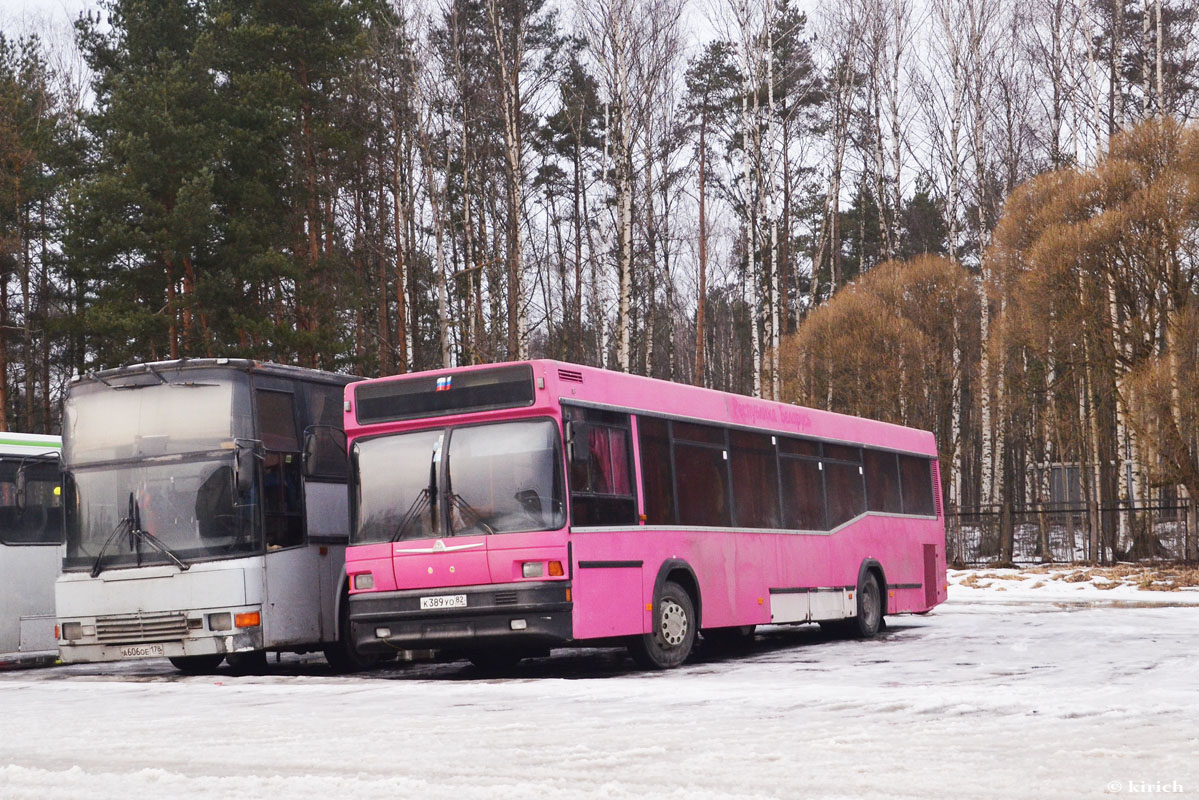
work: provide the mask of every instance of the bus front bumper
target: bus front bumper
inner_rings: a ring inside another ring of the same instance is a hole
[[[354,594],[350,598],[350,627],[355,648],[362,654],[388,654],[400,650],[433,649],[447,651],[464,651],[492,647],[515,649],[540,649],[565,645],[572,640],[572,604],[569,599],[570,581],[548,581]],[[422,599],[426,605],[453,602],[460,597],[465,597],[466,606],[421,609]]]

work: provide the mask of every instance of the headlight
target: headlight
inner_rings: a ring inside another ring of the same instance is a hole
[[[522,566],[522,575],[526,578],[530,578],[541,577],[543,574],[543,566],[542,562],[525,562]]]
[[[214,631],[224,631],[232,629],[232,616],[230,612],[220,612],[208,615],[208,629]]]
[[[368,590],[373,589],[374,585],[372,572],[353,575],[354,588],[357,590]]]
[[[64,622],[61,626],[62,639],[69,641],[74,641],[82,638],[82,624],[79,622]]]

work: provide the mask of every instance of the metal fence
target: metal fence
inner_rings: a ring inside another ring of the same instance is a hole
[[[1173,504],[1153,505],[1083,506],[1047,505],[1042,508],[1015,510],[1006,515],[1000,505],[971,509],[946,509],[948,561],[952,564],[976,565],[997,562],[1001,556],[1001,534],[1006,524],[1011,526],[1012,538],[1011,560],[1016,563],[1091,561],[1108,562],[1130,558],[1173,561],[1193,559],[1199,540],[1189,500]]]

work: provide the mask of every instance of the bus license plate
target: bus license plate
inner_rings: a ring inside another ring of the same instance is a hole
[[[152,645],[130,646],[125,646],[120,648],[120,652],[121,658],[137,658],[160,657],[166,656],[163,644],[150,644]]]
[[[420,610],[426,610],[467,607],[467,596],[464,594],[457,595],[452,595],[420,597]]]

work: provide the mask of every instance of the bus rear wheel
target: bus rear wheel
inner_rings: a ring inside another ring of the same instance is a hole
[[[873,571],[867,571],[858,588],[857,595],[857,615],[849,624],[849,632],[854,636],[860,638],[871,638],[877,635],[883,624],[883,606],[882,593],[878,579]]]
[[[185,674],[193,675],[210,674],[216,670],[224,659],[224,654],[210,654],[208,655],[186,656],[169,657],[169,661],[176,669]]]
[[[655,603],[655,617],[652,631],[633,638],[629,645],[629,652],[638,665],[645,669],[662,670],[676,667],[682,664],[690,654],[696,638],[696,618],[693,601],[688,593],[677,583],[666,581]]]

